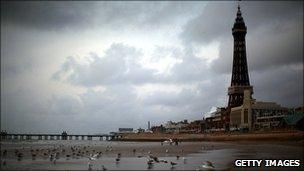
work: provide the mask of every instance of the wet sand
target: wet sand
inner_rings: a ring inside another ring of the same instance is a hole
[[[181,134],[183,133],[177,134],[155,133],[136,133],[122,134],[122,138],[119,140],[124,141],[162,141],[171,138],[171,139],[175,139],[181,141],[244,141],[242,140],[251,141],[282,141],[299,140],[303,140],[304,138],[304,133],[303,131],[291,130],[286,130],[284,131],[278,131],[262,132],[258,132],[242,133],[238,132],[230,133],[232,132],[227,133],[223,133],[219,132],[215,133],[193,134]]]
[[[75,141],[71,140],[55,141],[9,141],[1,142],[1,169],[41,169],[62,170],[66,169],[73,170],[87,170],[89,159],[83,156],[102,152],[102,156],[95,161],[92,161],[94,169],[101,169],[103,165],[112,170],[167,170],[171,169],[171,165],[162,163],[155,165],[154,168],[147,168],[146,159],[141,156],[153,155],[179,164],[175,168],[175,170],[196,170],[205,160],[212,161],[218,170],[243,170],[240,168],[234,168],[234,159],[300,159],[303,164],[303,141],[244,141],[222,142],[181,142],[178,146],[166,144],[161,145],[161,142],[119,142],[97,141]],[[60,153],[59,158],[55,164],[49,161],[49,156],[43,155],[48,149]],[[85,154],[67,158],[67,154],[73,156],[72,146],[76,150],[73,152],[77,154],[79,150]],[[301,168],[269,168],[277,170],[301,170]],[[118,153],[121,153],[121,160],[118,164],[114,161]],[[20,161],[15,154],[16,150],[24,155]],[[31,150],[37,155],[34,160],[32,159]],[[188,159],[187,163],[182,162],[182,156]],[[7,155],[3,156],[4,150],[7,150]],[[250,168],[254,170],[262,168]],[[4,167],[3,165],[4,160],[6,162]],[[177,155],[181,157],[178,160]],[[132,152],[135,148],[135,153]]]

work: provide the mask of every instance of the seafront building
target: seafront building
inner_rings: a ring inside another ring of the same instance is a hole
[[[250,96],[250,92],[246,90],[245,91],[244,96],[244,100],[242,105],[237,107],[231,108],[230,117],[230,130],[234,130],[243,129],[251,131],[251,130],[270,129],[274,129],[279,127],[281,122],[282,122],[283,118],[291,114],[289,109],[285,107],[283,107],[273,102],[269,102],[255,101],[257,100],[251,98]]]
[[[226,112],[226,108],[224,107],[219,107],[215,110],[217,111],[212,112],[210,117],[207,117],[205,120],[205,130],[210,131],[225,131],[226,117],[227,117]]]
[[[168,121],[164,126],[166,134],[167,133],[179,133],[183,132],[184,128],[188,125],[188,121],[186,120],[178,122],[176,122]]]

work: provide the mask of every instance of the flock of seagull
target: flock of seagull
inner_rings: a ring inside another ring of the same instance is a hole
[[[66,149],[64,145],[59,145],[58,147],[54,146],[53,148],[46,148],[36,149],[30,148],[30,153],[32,160],[37,160],[35,159],[39,156],[45,159],[49,159],[49,161],[55,165],[57,160],[61,158],[66,158],[66,160],[74,159],[87,158],[88,160],[88,169],[89,171],[93,170],[93,162],[102,157],[103,153],[102,151],[98,151],[94,149],[90,149],[90,146],[70,146]],[[161,163],[165,163],[171,166],[171,170],[174,170],[178,163],[159,158],[153,154],[149,150],[147,155],[137,155],[137,158],[146,158],[147,168],[149,170],[153,169],[154,165]],[[209,161],[205,161],[202,165],[197,168],[197,170],[213,170],[214,168],[213,164]],[[14,150],[14,155],[20,162],[24,156],[24,146],[22,151],[17,149]],[[121,153],[117,153],[117,157],[115,159],[115,164],[119,164],[122,156]],[[6,158],[8,151],[4,149],[1,155],[2,159]],[[104,153],[113,151],[113,146],[107,146]],[[184,164],[187,162],[187,158],[182,156],[182,160]],[[2,166],[6,166],[6,160],[3,160],[1,164]],[[172,139],[171,141],[165,141],[161,143],[162,146],[164,142],[165,143],[170,143],[171,146]],[[102,171],[108,170],[103,164],[102,167]],[[180,160],[181,157],[178,155],[176,155],[176,160]],[[136,149],[132,149],[134,156],[136,153]],[[168,149],[166,149],[165,152],[168,153]],[[204,145],[201,149],[205,149]],[[142,152],[144,151],[142,148]]]

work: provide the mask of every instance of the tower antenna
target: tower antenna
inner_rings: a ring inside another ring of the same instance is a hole
[[[237,0],[238,8],[239,10],[240,8],[240,1],[242,0]]]

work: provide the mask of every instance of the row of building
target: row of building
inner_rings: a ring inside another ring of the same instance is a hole
[[[230,113],[228,116],[227,113],[228,113],[227,108],[222,107],[218,107],[216,111],[212,112],[210,117],[204,118],[201,120],[197,120],[190,122],[186,120],[178,122],[167,121],[167,123],[157,126],[150,127],[152,132],[157,133],[203,133],[212,132],[243,131],[259,131],[270,130],[289,129],[293,129],[304,130],[304,107],[300,107],[291,109],[281,106],[273,102],[264,102],[253,100],[248,100],[248,103],[245,98],[246,103],[244,105],[230,109]]]

